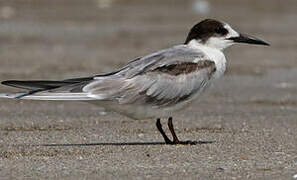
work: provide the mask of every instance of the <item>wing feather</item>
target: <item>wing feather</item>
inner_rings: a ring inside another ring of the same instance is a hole
[[[131,103],[142,104],[149,104],[157,107],[164,106],[169,106],[179,102],[186,101],[192,97],[198,92],[203,90],[208,84],[215,70],[215,64],[202,52],[181,45],[168,49],[164,50],[142,57],[135,59],[119,70],[105,75],[99,75],[91,77],[74,79],[66,79],[60,87],[54,88],[30,94],[24,94],[21,98],[48,100],[106,100],[117,101],[121,104],[127,104]],[[56,82],[47,83],[42,82],[42,85],[55,86]]]
[[[135,103],[144,104],[150,104],[159,107],[172,105],[178,102],[185,101],[191,98],[198,92],[203,90],[209,83],[209,81],[216,70],[215,63],[209,60],[204,53],[196,51],[180,46],[168,50],[164,50],[146,57],[140,58],[128,64],[122,71],[111,77],[101,78],[95,78],[95,80],[84,87],[83,91],[88,93],[94,98],[102,99],[103,97],[108,100],[117,100],[121,104]]]

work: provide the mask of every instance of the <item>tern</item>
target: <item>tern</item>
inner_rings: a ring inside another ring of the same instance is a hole
[[[117,70],[110,73],[81,78],[67,79],[59,81],[49,81],[41,80],[27,81],[11,80],[3,81],[2,84],[27,90],[25,92],[15,93],[1,93],[0,97],[7,98],[38,100],[61,100],[66,101],[71,100],[80,101],[84,101],[104,107],[109,110],[114,111],[127,116],[133,119],[143,119],[152,118],[156,119],[156,125],[166,144],[194,144],[194,141],[180,141],[175,133],[172,121],[172,115],[188,106],[216,79],[220,77],[224,74],[226,67],[226,59],[223,50],[228,47],[236,43],[242,43],[262,45],[269,45],[269,44],[255,37],[239,33],[234,30],[227,23],[212,19],[205,19],[192,27],[189,32],[184,44],[174,46],[170,48],[157,51],[148,55],[136,58]],[[172,136],[172,140],[166,135],[160,122],[160,118],[164,118],[168,119],[168,127]]]

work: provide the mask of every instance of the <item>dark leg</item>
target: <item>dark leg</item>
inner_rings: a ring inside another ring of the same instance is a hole
[[[168,126],[173,138],[173,143],[179,144],[180,142],[174,130],[173,124],[172,121],[172,117],[169,117],[168,120]]]
[[[156,122],[157,129],[158,129],[164,139],[165,143],[168,144],[172,144],[172,142],[167,136],[164,131],[160,122],[160,118],[158,118]]]
[[[157,119],[156,124],[157,127],[162,136],[163,137],[166,144],[176,145],[177,144],[190,145],[194,145],[198,143],[199,142],[193,141],[179,141],[178,137],[177,137],[175,132],[174,129],[172,121],[172,117],[169,117],[168,120],[168,126],[173,138],[173,141],[171,141],[165,133],[160,122],[160,118]]]
[[[172,144],[177,144],[190,145],[194,145],[198,143],[199,142],[193,141],[180,141],[177,136],[174,130],[174,127],[172,121],[172,117],[169,117],[168,120],[168,126],[173,138]]]

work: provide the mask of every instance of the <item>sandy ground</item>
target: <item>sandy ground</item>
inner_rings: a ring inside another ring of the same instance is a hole
[[[293,0],[280,1],[276,0],[259,0],[240,1],[234,0],[214,1],[177,1],[95,0],[91,1],[31,0],[17,1],[5,0],[0,2],[0,80],[13,79],[62,79],[107,72],[123,65],[133,58],[183,42],[190,27],[206,17],[220,19],[230,23],[238,30],[260,37],[271,43],[272,47],[247,46],[241,45],[225,50],[228,61],[228,70],[225,76],[189,108],[173,118],[180,139],[202,141],[197,146],[176,146],[164,145],[153,120],[135,121],[92,105],[78,102],[45,102],[10,100],[0,99],[0,179],[124,179],[278,179],[293,179],[297,171],[297,52],[297,23],[297,2]],[[14,89],[1,86],[0,92],[14,91]]]

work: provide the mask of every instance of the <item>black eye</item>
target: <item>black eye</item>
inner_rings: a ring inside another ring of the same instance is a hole
[[[219,34],[224,35],[228,33],[228,32],[225,28],[221,27],[217,27],[215,30],[216,33]]]

